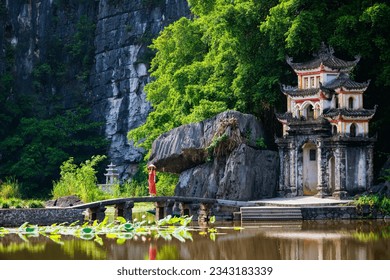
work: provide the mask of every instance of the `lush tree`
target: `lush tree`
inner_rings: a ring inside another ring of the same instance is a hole
[[[275,63],[262,59],[270,53],[266,46],[262,44],[264,35],[259,32],[258,25],[266,16],[270,7],[275,1],[190,1],[191,9],[195,15],[193,19],[182,18],[165,29],[153,43],[151,47],[157,52],[151,64],[151,74],[154,80],[146,86],[148,100],[152,103],[154,110],[148,117],[145,124],[129,133],[129,137],[137,142],[142,140],[141,146],[149,149],[153,140],[162,133],[180,125],[205,119],[227,109],[235,109],[260,115],[270,110],[277,99],[273,90],[277,88],[279,69],[270,66]]]
[[[86,109],[70,110],[49,119],[31,118],[22,118],[14,133],[10,135],[0,142],[0,153],[2,156],[2,164],[0,167],[0,177],[15,176],[23,183],[20,192],[26,197],[47,196],[50,192],[52,180],[57,179],[59,172],[59,167],[63,161],[72,156],[78,161],[82,161],[89,157],[91,151],[101,151],[105,148],[106,144],[96,132],[100,125],[98,122],[84,122],[90,112]]]
[[[390,111],[386,110],[390,102],[388,93],[390,84],[390,42],[389,38],[390,22],[390,4],[384,0],[334,0],[330,1],[312,0],[289,0],[269,1],[239,0],[234,1],[220,0],[189,0],[193,19],[182,19],[167,27],[153,43],[151,47],[156,51],[156,55],[152,61],[151,72],[154,79],[146,88],[148,98],[154,109],[144,125],[130,132],[129,137],[149,149],[153,140],[163,132],[183,124],[201,120],[226,109],[234,109],[254,114],[265,121],[269,130],[277,132],[281,131],[273,115],[274,108],[284,112],[284,99],[279,89],[279,82],[290,84],[296,83],[296,77],[285,61],[286,55],[293,56],[295,61],[310,61],[312,53],[317,52],[322,41],[333,47],[338,57],[349,60],[360,54],[362,58],[353,74],[356,81],[372,80],[370,86],[365,95],[365,107],[372,108],[376,103],[381,105],[371,125],[371,132],[380,134],[376,151],[389,153],[389,149],[385,142],[389,135]]]

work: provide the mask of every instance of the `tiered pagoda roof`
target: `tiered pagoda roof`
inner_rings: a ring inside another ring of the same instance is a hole
[[[318,53],[319,54],[314,54],[315,58],[311,61],[299,63],[293,63],[293,58],[287,56],[286,60],[289,65],[296,71],[302,71],[314,69],[318,68],[322,65],[330,68],[336,70],[345,70],[350,71],[360,60],[360,56],[356,56],[354,61],[346,61],[338,58],[333,55],[334,51],[332,47],[327,48],[323,42],[321,48]]]
[[[333,80],[324,84],[320,84],[320,88],[315,88],[299,89],[298,87],[294,87],[283,85],[281,85],[281,91],[286,95],[293,97],[298,97],[313,96],[317,94],[321,89],[325,94],[329,93],[333,93],[337,88],[342,88],[348,91],[355,91],[355,90],[364,92],[367,88],[370,82],[371,81],[364,82],[362,83],[356,82],[350,79],[348,74],[344,73],[339,73],[339,75]]]
[[[333,118],[341,116],[348,118],[360,118],[369,119],[373,117],[376,111],[377,107],[376,105],[373,109],[361,109],[355,110],[357,109],[352,110],[344,108],[333,108],[323,112],[323,116],[327,118]]]
[[[316,88],[300,89],[296,87],[287,86],[282,84],[281,87],[281,91],[286,95],[292,96],[293,97],[297,97],[312,96],[318,93],[320,89],[321,88]]]
[[[348,74],[344,73],[340,73],[337,77],[337,78],[321,86],[326,89],[334,90],[338,88],[344,88],[348,90],[358,90],[365,91],[367,88],[370,82],[370,80],[366,82],[360,83],[354,81],[350,79]]]

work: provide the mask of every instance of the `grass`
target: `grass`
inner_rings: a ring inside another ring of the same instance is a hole
[[[370,210],[371,213],[375,210],[380,212],[385,215],[390,215],[390,198],[386,196],[382,196],[375,194],[371,194],[369,195],[363,195],[359,197],[353,202],[356,207],[360,212],[364,207],[368,207]]]
[[[25,200],[17,198],[0,198],[0,209],[5,209],[30,208],[44,208],[45,206],[43,201],[37,200]]]

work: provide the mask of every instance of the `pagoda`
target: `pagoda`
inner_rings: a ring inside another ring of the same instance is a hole
[[[373,183],[373,148],[375,139],[369,137],[369,122],[375,114],[376,108],[368,110],[363,108],[363,95],[369,85],[369,81],[360,83],[352,80],[350,74],[361,58],[357,55],[353,61],[345,61],[334,56],[334,50],[323,43],[319,51],[310,62],[294,63],[292,58],[287,57],[287,63],[292,67],[298,78],[298,87],[281,85],[281,90],[287,99],[287,112],[283,114],[276,114],[279,121],[283,126],[283,136],[275,140],[279,148],[280,164],[280,173],[278,194],[285,197],[308,195],[315,195],[319,197],[332,196],[336,198],[342,198],[366,191]]]
[[[118,183],[119,177],[119,173],[117,172],[116,165],[115,165],[111,162],[108,166],[107,170],[106,168],[107,173],[104,174],[106,178],[106,185],[110,186],[111,185]]]

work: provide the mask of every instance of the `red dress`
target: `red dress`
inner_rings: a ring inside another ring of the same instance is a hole
[[[156,182],[155,184],[156,171],[157,170],[153,169],[149,171],[148,183],[149,185],[149,191],[150,195],[156,195]]]

